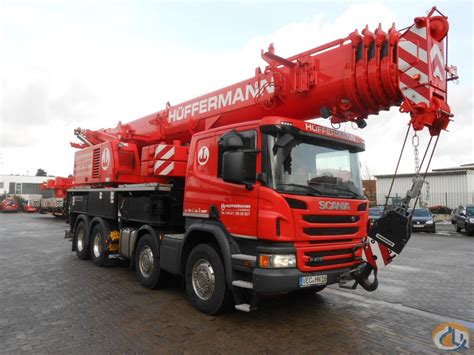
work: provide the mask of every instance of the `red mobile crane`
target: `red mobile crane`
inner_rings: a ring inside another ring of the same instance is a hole
[[[40,200],[40,206],[39,213],[50,213],[57,217],[63,217],[65,214],[65,201],[67,197],[67,191],[73,186],[74,182],[72,177],[65,178],[63,177],[55,177],[57,178],[47,180],[39,186],[43,192],[43,196]]]
[[[257,68],[253,77],[222,89],[174,106],[167,104],[164,110],[114,128],[95,130],[76,129],[75,133],[82,143],[70,143],[76,148],[74,172],[75,187],[68,192],[69,234],[73,240],[73,249],[81,259],[91,258],[96,265],[102,266],[111,254],[129,259],[141,283],[148,288],[160,287],[169,274],[184,276],[187,293],[194,307],[209,314],[218,312],[230,296],[239,310],[248,311],[255,309],[260,294],[295,291],[316,292],[331,284],[354,288],[360,285],[370,291],[377,287],[376,271],[399,254],[410,237],[408,203],[418,196],[423,177],[419,175],[400,208],[386,212],[375,227],[368,230],[368,204],[362,192],[358,155],[365,147],[362,138],[307,121],[319,117],[328,119],[334,125],[349,121],[364,129],[368,116],[397,105],[410,116],[409,128],[419,131],[426,127],[435,139],[447,127],[452,115],[447,102],[447,81],[456,78],[455,67],[446,66],[448,20],[434,8],[424,17],[417,17],[411,26],[400,32],[393,25],[387,33],[379,26],[373,33],[366,27],[360,35],[357,30],[345,37],[288,58],[277,56],[272,45],[261,57],[269,64],[263,70]],[[376,278],[369,282],[372,271]]]

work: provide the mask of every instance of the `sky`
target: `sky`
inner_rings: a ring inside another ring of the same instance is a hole
[[[75,140],[73,130],[78,127],[93,129],[115,127],[118,121],[127,122],[165,108],[167,101],[176,104],[253,76],[256,67],[265,67],[259,51],[274,42],[277,55],[286,57],[346,36],[356,28],[362,30],[367,23],[373,31],[380,21],[386,31],[394,21],[399,29],[411,25],[414,17],[424,15],[434,3],[426,1],[312,2],[268,1],[213,2],[185,1],[45,1],[0,0],[0,174],[34,174],[39,167],[52,175],[65,176],[73,172],[74,149],[68,143]],[[448,16],[450,23],[449,46],[449,63],[458,66],[459,83],[449,85],[449,103],[455,115],[448,132],[441,135],[431,168],[451,167],[474,162],[473,123],[473,7],[470,1],[438,1],[437,8]],[[390,111],[369,117],[365,130],[355,130],[349,123],[340,128],[360,136],[366,140],[366,152],[360,154],[364,170],[372,175],[393,173],[410,116],[399,113],[395,106]],[[414,172],[413,147],[408,146],[401,164],[400,172]],[[421,150],[429,137],[428,131],[420,132]],[[328,124],[320,118],[316,123]]]

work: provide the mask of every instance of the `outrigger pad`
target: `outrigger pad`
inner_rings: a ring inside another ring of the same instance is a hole
[[[385,246],[390,250],[398,254],[402,251],[411,236],[411,230],[409,220],[409,218],[403,214],[395,210],[391,210],[380,218],[376,222],[369,230],[368,236]]]

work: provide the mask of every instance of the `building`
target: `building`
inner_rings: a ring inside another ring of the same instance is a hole
[[[371,206],[373,206],[377,204],[376,195],[376,181],[375,179],[373,180],[364,180],[362,181],[363,185],[364,194],[367,199],[368,199],[370,207]]]
[[[474,164],[466,164],[458,167],[441,169],[435,169],[427,174],[426,183],[422,189],[421,200],[426,206],[433,206],[440,205],[454,208],[460,205],[474,204]],[[391,194],[392,199],[389,203],[399,200],[405,196],[407,191],[411,188],[414,174],[399,174],[396,179]],[[385,204],[386,197],[389,191],[393,175],[376,175],[377,204],[381,205]]]
[[[42,194],[42,190],[40,188],[41,183],[45,182],[49,177],[30,176],[22,175],[0,175],[0,195],[5,194],[13,194],[18,195],[25,199],[37,199],[41,198]]]

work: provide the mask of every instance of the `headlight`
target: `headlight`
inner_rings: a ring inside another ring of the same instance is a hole
[[[432,224],[435,222],[433,220],[429,220],[424,223],[428,224]]]
[[[469,221],[470,223],[474,223],[474,218],[470,218]]]
[[[262,268],[292,268],[296,266],[296,256],[293,254],[260,254],[259,259],[259,266]]]

